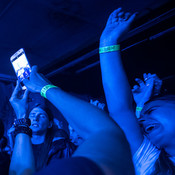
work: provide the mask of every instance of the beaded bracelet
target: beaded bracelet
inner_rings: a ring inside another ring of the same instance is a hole
[[[15,127],[21,125],[19,126],[23,125],[26,126],[30,126],[31,124],[31,120],[28,118],[22,118],[18,119],[15,119],[13,124]]]
[[[49,90],[51,88],[56,88],[58,87],[50,84],[48,85],[47,85],[42,88],[40,93],[42,97],[47,98],[46,95],[47,90]]]
[[[15,136],[21,133],[23,133],[29,135],[31,138],[32,136],[32,130],[27,126],[28,127],[25,126],[21,126],[19,125],[15,127],[14,136],[17,137]]]

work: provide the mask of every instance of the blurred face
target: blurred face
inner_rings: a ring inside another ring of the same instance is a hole
[[[165,148],[171,145],[172,143],[174,146],[175,138],[175,104],[168,103],[163,101],[158,101],[160,102],[156,102],[156,104],[152,105],[140,120],[140,122],[143,128],[146,135],[150,140],[153,144],[159,148]]]
[[[31,124],[30,128],[32,129],[33,133],[41,134],[41,135],[46,133],[48,128],[52,127],[51,126],[51,121],[50,123],[49,118],[47,114],[44,110],[39,107],[34,107],[36,108],[33,108],[29,115],[30,121],[31,119]]]

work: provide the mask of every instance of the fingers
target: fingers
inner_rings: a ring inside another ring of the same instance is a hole
[[[144,73],[143,76],[145,82],[149,79],[153,78],[154,80],[158,80],[159,79],[157,75],[155,74],[147,73],[149,74]]]
[[[107,25],[112,23],[113,21],[113,20],[122,9],[123,8],[119,8],[115,10],[114,10],[109,17],[107,23]]]
[[[143,80],[142,80],[138,78],[135,79],[135,80],[140,86],[144,86],[145,85]]]
[[[140,88],[138,85],[134,85],[132,91],[133,92],[139,91],[137,90]]]
[[[29,91],[30,90],[26,89],[23,96],[23,99],[26,103],[28,98],[29,92]]]
[[[23,83],[27,88],[27,86],[30,81],[31,80],[25,79],[24,78]]]
[[[15,98],[18,97],[19,92],[22,90],[21,86],[19,81],[17,80],[15,89],[14,90],[12,94],[11,98]]]
[[[38,68],[36,65],[34,66],[32,66],[31,73],[30,77],[31,77],[36,74],[37,74]]]
[[[115,17],[121,12],[122,8],[121,7],[117,9],[112,12],[111,16],[112,18]]]
[[[119,20],[123,20],[125,16],[125,14],[122,10],[122,12],[119,12],[118,15]]]
[[[144,82],[147,77],[147,74],[145,73],[143,74]]]
[[[131,14],[128,12],[126,13],[125,14],[124,19],[127,20],[128,20],[128,19]]]
[[[121,12],[122,8],[119,8],[117,9],[111,13],[111,14],[108,19],[107,23],[108,24],[106,25],[111,24],[115,22],[126,21],[130,24],[133,22],[137,14],[137,13],[132,14],[132,15],[128,12],[124,13],[126,12],[122,11]]]
[[[154,95],[152,96],[159,95],[160,93],[160,92],[162,84],[162,80],[155,74],[147,73],[149,74],[144,73],[143,75],[144,81],[147,87],[147,93]]]
[[[151,77],[151,73],[147,73],[149,74],[146,76]]]
[[[38,69],[36,65],[34,66],[32,66],[31,70],[30,79],[37,74]]]
[[[127,21],[130,25],[134,20],[135,18],[137,13],[132,14],[128,19]]]

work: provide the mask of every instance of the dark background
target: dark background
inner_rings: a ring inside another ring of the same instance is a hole
[[[1,118],[11,124],[13,120],[13,115],[8,101],[12,92],[16,78],[14,71],[10,62],[10,56],[14,54],[19,48],[24,48],[30,64],[39,66],[39,71],[45,75],[52,83],[59,86],[65,90],[77,94],[85,94],[92,97],[104,99],[99,62],[98,50],[99,38],[109,15],[115,8],[122,7],[124,11],[134,12],[138,12],[137,18],[133,24],[131,30],[121,43],[122,57],[126,72],[131,86],[135,84],[134,80],[136,77],[141,78],[143,73],[155,73],[163,80],[165,89],[170,92],[174,93],[175,89],[175,68],[174,64],[175,54],[175,31],[175,7],[172,0],[144,0],[140,1],[136,0],[82,0],[29,0],[1,0],[0,7],[0,88],[1,92],[0,105]]]

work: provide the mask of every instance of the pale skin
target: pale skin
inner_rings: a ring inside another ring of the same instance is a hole
[[[86,102],[72,96],[59,88],[52,88],[47,91],[46,95],[48,100],[62,113],[73,128],[86,140],[76,151],[73,156],[80,156],[85,157],[93,161],[101,168],[103,172],[107,174],[114,175],[118,172],[122,174],[134,174],[133,166],[128,143],[121,129],[115,123],[105,112]],[[37,66],[33,66],[29,81],[25,79],[24,83],[28,90],[32,92],[36,92],[40,93],[42,87],[50,83],[37,72]],[[18,158],[20,156],[22,161],[23,154],[17,154],[14,152],[15,159],[11,162],[11,167],[15,168],[16,163],[19,163]],[[32,160],[27,160],[30,165],[32,164]],[[20,167],[17,169],[13,169],[18,173]],[[20,146],[16,141],[16,147]],[[129,168],[126,170],[125,165]],[[26,134],[25,137],[30,138]],[[34,169],[30,170],[34,172]]]
[[[120,50],[112,52],[100,54],[100,60],[102,75],[102,80],[108,107],[110,115],[119,125],[123,130],[130,144],[132,155],[137,151],[141,144],[143,140],[143,135],[141,131],[137,120],[134,111],[132,104],[133,103],[132,92],[125,73],[120,54]],[[150,119],[150,124],[154,120],[159,127],[154,127],[155,130],[148,135],[148,138],[157,146],[162,148],[163,147],[168,154],[174,156],[174,143],[173,141],[175,137],[174,134],[174,113],[175,115],[174,107],[167,106],[165,101],[161,103],[163,104],[158,104],[159,108],[149,115]],[[112,13],[109,18],[105,28],[101,36],[100,41],[100,47],[104,47],[119,44],[121,38],[128,30],[136,15],[123,12],[121,8],[119,8]],[[153,88],[153,83],[154,79],[150,79],[146,81],[150,83],[147,89],[142,81],[137,80],[141,86],[145,88],[145,93],[138,94],[142,96],[142,101],[139,102],[141,106],[148,100],[152,92]],[[145,124],[149,118],[146,117],[145,116]],[[168,116],[167,110],[170,114]],[[145,76],[144,78],[149,78]]]
[[[52,121],[49,121],[49,118],[47,114],[44,110],[39,107],[34,107],[36,108],[33,108],[29,115],[30,121],[31,119],[31,124],[30,128],[31,128],[33,132],[32,133],[32,139],[31,137],[32,144],[40,144],[44,142],[47,131],[47,129],[52,127]]]
[[[100,62],[102,74],[102,80],[106,98],[109,111],[110,115],[119,125],[125,133],[129,143],[130,143],[131,149],[133,155],[141,144],[143,139],[135,114],[133,107],[133,101],[131,89],[129,84],[123,67],[121,58],[120,51],[116,51],[112,52],[100,54]],[[100,39],[100,47],[115,45],[119,44],[119,42],[122,37],[128,30],[136,15],[137,14],[124,13],[120,7],[112,13],[109,18]]]
[[[35,170],[34,159],[31,141],[31,139],[28,135],[21,133],[17,135],[15,139],[15,143],[11,160],[11,162],[9,170],[9,174],[12,175],[21,175],[33,174]],[[19,82],[17,82],[17,86],[16,86],[14,91],[10,99],[11,104],[15,111],[17,119],[19,119],[25,117],[27,108],[28,107],[22,104],[27,104],[28,92],[28,90],[26,90],[23,96],[19,95],[19,91],[21,91],[21,87]]]
[[[48,117],[46,112],[42,109],[38,107],[36,107],[30,111],[29,117],[31,120],[31,126],[30,126],[33,131],[32,137],[31,140],[33,144],[40,144],[44,142],[45,136],[47,132],[47,129],[52,127],[52,123],[53,122],[49,121],[49,117]],[[15,88],[9,101],[10,101],[11,104],[16,114],[18,120],[19,119],[25,117],[27,112],[28,106],[28,101],[27,103],[28,98],[28,94],[29,92],[27,89],[23,94],[20,83],[17,80],[17,84]],[[32,126],[34,122],[35,123],[39,126]]]
[[[151,97],[159,94],[161,89],[162,84],[162,80],[160,80],[158,76],[155,74],[147,73],[149,74],[144,73],[143,76],[143,80],[139,78],[136,78],[135,80],[138,84],[133,87],[132,92],[134,97],[135,103],[136,101],[137,106],[142,107],[143,107],[146,102],[150,100]]]
[[[158,76],[155,74],[147,73],[149,74],[144,73],[143,76],[143,80],[139,78],[136,78],[135,80],[138,84],[139,85],[134,85],[132,91],[134,99],[136,103],[137,107],[139,107],[143,108],[144,104],[152,98],[150,97],[154,97],[155,95],[159,95],[160,93],[161,88],[162,84],[162,80],[160,80]],[[136,110],[136,115],[138,119],[140,116],[141,111],[140,110]]]

